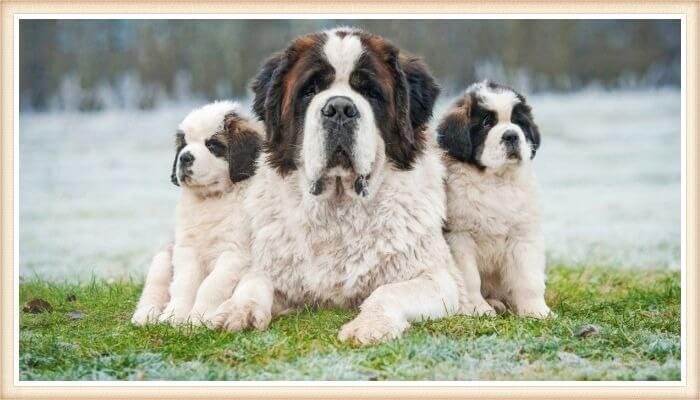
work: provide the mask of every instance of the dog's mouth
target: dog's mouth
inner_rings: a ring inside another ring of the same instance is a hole
[[[369,186],[370,174],[364,174],[358,173],[355,167],[351,153],[346,146],[338,145],[330,152],[326,166],[323,172],[319,178],[312,182],[309,192],[314,196],[318,196],[322,194],[327,190],[332,190],[336,197],[342,197],[347,187],[355,192],[358,196],[365,197],[369,194]]]
[[[212,181],[205,180],[204,182],[197,179],[193,176],[193,171],[189,170],[181,170],[179,174],[178,173],[180,183],[190,189],[197,190],[207,190],[217,188],[222,181],[219,179],[215,179]]]
[[[350,170],[350,169],[354,169],[351,157],[349,153],[341,146],[337,146],[330,156],[328,160],[327,168],[330,169],[337,167]]]
[[[193,183],[192,174],[192,170],[188,169],[180,169],[178,173],[178,178],[179,182],[184,183],[182,184],[190,185]]]
[[[520,150],[517,145],[511,144],[506,144],[505,147],[506,158],[509,160],[521,160],[521,157]]]
[[[318,196],[328,189],[332,189],[336,197],[341,197],[345,192],[345,181],[352,180],[352,188],[358,196],[365,197],[369,195],[369,190],[370,174],[362,175],[353,173],[343,176],[326,174],[312,183],[310,189],[310,193],[315,196]]]

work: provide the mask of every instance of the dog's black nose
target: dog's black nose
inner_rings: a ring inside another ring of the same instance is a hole
[[[190,166],[193,164],[194,160],[194,156],[188,151],[181,154],[179,158],[181,167],[182,166]]]
[[[357,118],[359,115],[358,111],[352,100],[344,96],[334,96],[329,99],[321,111],[322,114],[325,118],[340,121],[348,120]]]
[[[502,141],[509,144],[514,144],[518,142],[519,138],[517,131],[509,130],[502,135]]]

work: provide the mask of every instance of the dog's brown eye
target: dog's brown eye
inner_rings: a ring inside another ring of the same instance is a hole
[[[315,82],[309,85],[304,89],[302,97],[305,99],[308,99],[314,96],[318,91],[318,86]]]
[[[487,115],[483,118],[482,122],[482,126],[485,127],[489,127],[493,126],[494,119],[493,118],[491,115]]]
[[[207,140],[205,144],[206,144],[207,149],[213,154],[217,156],[223,155],[223,154],[225,150],[225,146],[220,142],[216,140],[210,139],[212,140]]]

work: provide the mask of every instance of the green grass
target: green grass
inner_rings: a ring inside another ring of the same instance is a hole
[[[57,284],[35,278],[20,283],[21,304],[35,298],[46,299],[53,307],[53,311],[39,314],[20,313],[20,373],[23,380],[680,380],[680,276],[677,271],[625,270],[606,268],[577,269],[557,267],[549,270],[547,301],[558,316],[544,321],[508,316],[475,318],[462,316],[414,324],[401,339],[379,345],[363,347],[339,342],[336,338],[339,328],[353,317],[353,312],[341,310],[308,310],[274,320],[269,331],[229,333],[189,327],[176,328],[160,325],[137,328],[130,325],[129,321],[141,289],[138,283],[107,283],[100,281],[78,284]],[[584,324],[594,324],[602,328],[598,334],[584,338],[576,336],[577,329]],[[76,310],[85,313],[84,319],[71,320],[66,314]]]

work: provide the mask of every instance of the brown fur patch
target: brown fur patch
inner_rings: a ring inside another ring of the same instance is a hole
[[[472,151],[472,144],[469,135],[469,127],[471,116],[473,100],[471,94],[466,94],[456,102],[443,118],[437,127],[438,141],[439,146],[445,151],[446,157],[460,161],[465,161],[469,158]]]
[[[312,34],[298,38],[295,40],[287,51],[287,54],[291,57],[287,60],[292,67],[283,79],[282,108],[282,118],[284,119],[290,110],[292,95],[294,92],[294,86],[300,81],[300,77],[307,69],[311,62],[312,50],[319,47],[323,41],[323,37],[319,34]]]
[[[213,135],[225,144],[227,148],[226,158],[229,165],[229,172],[230,178],[233,183],[239,182],[253,176],[256,169],[256,161],[262,147],[262,132],[251,121],[241,117],[234,112],[229,112],[224,119],[224,130]]]

